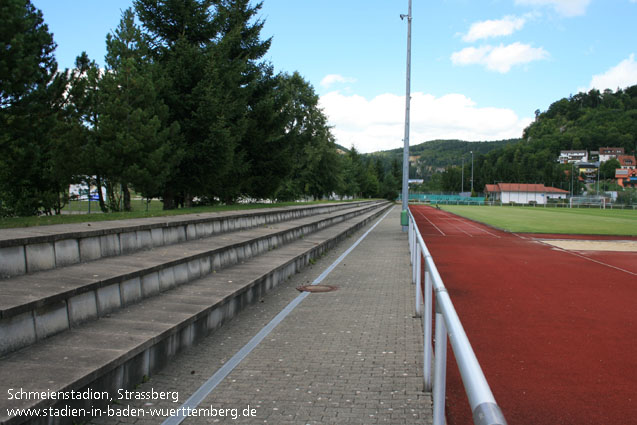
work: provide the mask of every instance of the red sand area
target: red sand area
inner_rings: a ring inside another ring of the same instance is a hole
[[[506,233],[428,206],[410,207],[442,277],[495,397],[509,424],[553,425],[558,424],[637,424],[637,253],[591,252],[571,252],[554,248],[526,236]],[[471,413],[455,361],[449,348],[447,392],[447,420],[450,425],[472,424]]]

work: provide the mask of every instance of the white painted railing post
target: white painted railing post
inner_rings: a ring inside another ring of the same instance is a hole
[[[422,317],[423,311],[423,303],[421,275],[421,260],[422,258],[421,253],[421,249],[420,245],[417,245],[416,252],[416,284],[415,286],[416,290],[416,294],[415,301],[416,299],[415,313],[415,317]]]
[[[435,338],[435,358],[433,390],[433,425],[445,425],[445,406],[446,384],[447,343],[447,332],[443,314],[438,307],[438,303],[436,303],[436,312],[435,325],[436,329]]]
[[[424,296],[423,329],[423,367],[424,389],[425,392],[430,392],[432,389],[432,295],[432,282],[427,259],[425,257],[425,273]]]
[[[413,242],[415,238],[412,220],[409,220],[409,226],[408,237],[410,253],[410,263],[413,257]]]
[[[417,253],[417,249],[419,246],[417,239],[415,236],[415,231],[414,234],[414,240],[411,259],[412,257],[412,283],[416,283],[416,263],[417,263],[416,259]]]

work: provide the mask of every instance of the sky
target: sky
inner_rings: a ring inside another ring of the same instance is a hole
[[[436,139],[458,139],[470,141],[498,140],[521,137],[523,131],[534,119],[536,110],[545,111],[554,101],[593,88],[614,90],[637,84],[637,0],[413,0],[412,16],[411,120],[410,145]],[[402,147],[404,138],[407,42],[407,21],[400,18],[408,9],[408,0],[264,0],[258,17],[265,22],[261,38],[272,38],[272,46],[266,58],[278,72],[298,72],[314,87],[337,142],[346,147],[354,146],[363,153]],[[101,66],[104,62],[106,34],[117,27],[123,10],[132,5],[132,0],[31,0],[41,10],[57,45],[56,55],[60,69],[73,67],[75,57],[84,51]]]

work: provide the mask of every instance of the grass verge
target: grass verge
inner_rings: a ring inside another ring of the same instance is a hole
[[[631,210],[590,209],[579,208],[577,209],[559,208],[491,206],[463,206],[445,205],[440,207],[452,213],[505,230],[512,232],[529,233],[578,234],[603,235],[614,235],[637,236],[637,211]]]
[[[7,228],[27,227],[47,225],[105,221],[176,215],[195,214],[264,208],[268,208],[317,204],[324,203],[351,202],[360,200],[351,201],[322,201],[300,202],[262,203],[208,206],[167,210],[161,209],[161,203],[154,200],[147,212],[144,203],[142,207],[133,205],[133,211],[127,212],[101,213],[96,202],[92,202],[91,214],[88,214],[88,202],[74,203],[67,214],[48,216],[18,217],[0,218],[0,229]]]

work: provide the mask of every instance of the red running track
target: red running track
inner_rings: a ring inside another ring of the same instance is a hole
[[[433,257],[496,399],[509,424],[553,425],[558,424],[637,424],[637,253],[565,251],[539,242],[535,236],[508,233],[426,206],[410,206],[412,213]],[[472,424],[470,407],[450,348],[447,378],[447,420],[450,425]]]

